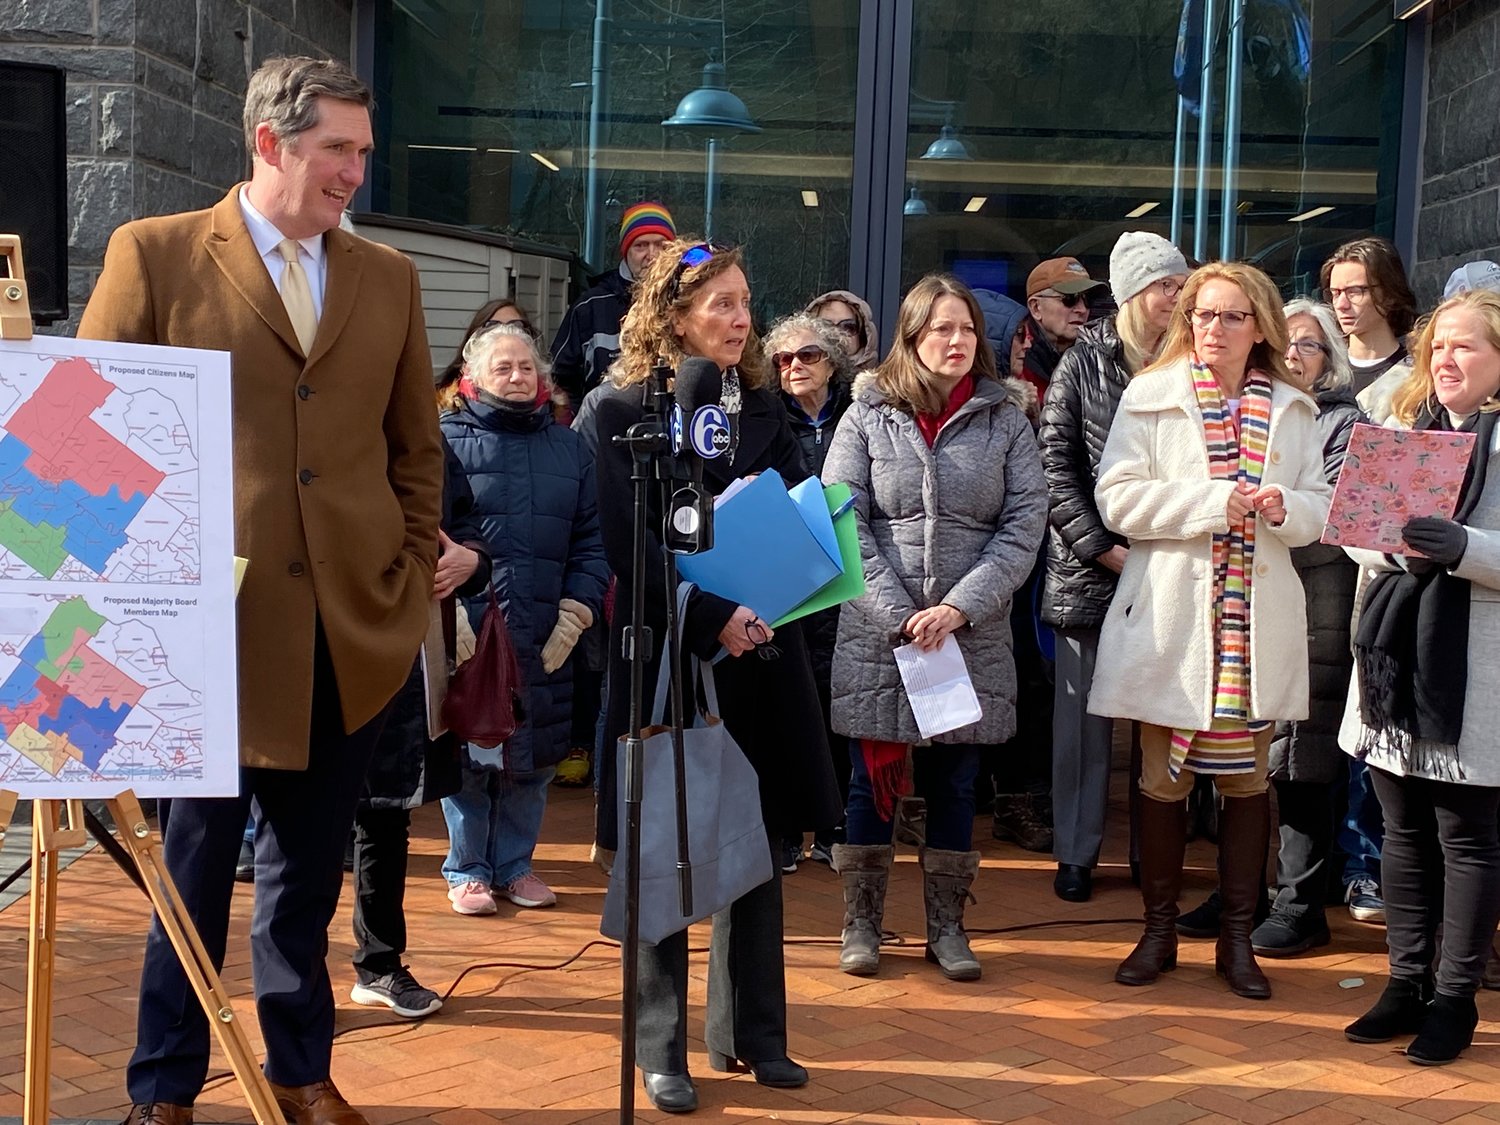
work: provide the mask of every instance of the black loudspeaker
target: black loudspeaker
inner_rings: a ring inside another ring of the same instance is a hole
[[[64,100],[65,71],[59,67],[0,61],[0,233],[20,234],[33,318],[40,325],[68,318],[66,131]]]

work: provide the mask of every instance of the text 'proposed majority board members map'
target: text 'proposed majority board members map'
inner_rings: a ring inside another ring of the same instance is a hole
[[[40,337],[0,343],[0,759],[0,788],[28,797],[109,797],[130,788],[142,796],[225,795],[238,788],[229,363],[228,353]]]

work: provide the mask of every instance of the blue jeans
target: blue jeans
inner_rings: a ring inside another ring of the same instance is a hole
[[[1355,879],[1367,876],[1380,882],[1380,863],[1384,837],[1384,824],[1382,808],[1372,786],[1369,769],[1364,762],[1350,758],[1348,764],[1349,778],[1347,812],[1338,825],[1337,844],[1347,857],[1342,874],[1342,882],[1346,886]]]
[[[936,745],[915,748],[913,752],[914,795],[926,800],[926,841],[929,848],[967,852],[971,847],[975,805],[974,786],[980,763],[980,749],[971,745]],[[858,739],[850,739],[851,776],[846,816],[846,841],[852,845],[881,845],[891,843],[894,822],[881,819],[875,809],[872,786]]]
[[[531,860],[539,835],[546,804],[548,786],[556,770],[552,767],[511,774],[508,787],[502,791],[502,775],[497,771],[464,768],[461,792],[441,801],[450,839],[449,851],[441,870],[451,887],[474,881],[498,888],[531,871]]]

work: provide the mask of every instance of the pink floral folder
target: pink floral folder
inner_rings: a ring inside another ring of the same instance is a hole
[[[1474,433],[1395,430],[1362,423],[1355,425],[1336,486],[1321,542],[1335,546],[1365,548],[1387,553],[1415,554],[1402,540],[1401,529],[1409,519],[1420,516],[1452,518],[1475,441]]]

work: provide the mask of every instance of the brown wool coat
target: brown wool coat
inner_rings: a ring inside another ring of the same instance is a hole
[[[426,629],[436,555],[443,477],[443,456],[432,395],[432,373],[416,271],[404,255],[336,229],[327,232],[324,310],[310,356],[304,361],[287,313],[242,219],[237,186],[213,209],[128,223],[112,235],[101,276],[82,318],[79,337],[231,351],[235,550],[250,561],[238,600],[240,761],[245,766],[304,770],[308,760],[316,621],[322,620],[348,731],[376,717],[406,680]],[[204,505],[229,499],[204,495]]]

